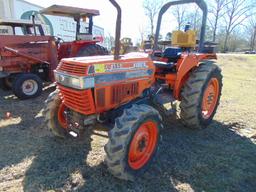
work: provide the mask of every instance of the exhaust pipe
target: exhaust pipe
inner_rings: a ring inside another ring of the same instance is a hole
[[[117,60],[119,59],[120,47],[120,43],[121,27],[121,8],[118,3],[114,0],[109,0],[113,6],[117,9],[117,17],[116,22],[115,39],[115,46],[114,55],[114,59]]]

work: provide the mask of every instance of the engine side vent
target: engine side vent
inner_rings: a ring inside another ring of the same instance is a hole
[[[105,88],[100,88],[102,89],[98,89],[96,92],[97,98],[96,103],[97,101],[97,106],[100,107],[105,107]]]
[[[133,82],[135,83],[124,84],[113,86],[111,92],[112,94],[111,99],[111,103],[114,104],[122,102],[125,99],[131,96],[139,94],[138,93],[138,86],[139,88],[138,82]]]

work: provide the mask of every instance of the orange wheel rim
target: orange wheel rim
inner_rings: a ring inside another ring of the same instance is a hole
[[[68,108],[63,104],[65,103],[61,103],[58,110],[58,120],[60,124],[63,128],[66,128],[67,127],[67,123],[65,115],[65,110]]]
[[[217,78],[212,78],[209,82],[204,92],[202,104],[202,115],[204,119],[208,119],[212,114],[215,109],[218,100],[219,94],[219,83]]]
[[[142,168],[150,159],[154,152],[157,144],[158,138],[158,132],[157,125],[155,122],[151,121],[147,121],[140,126],[132,139],[129,150],[128,157],[128,162],[130,167],[135,170]]]

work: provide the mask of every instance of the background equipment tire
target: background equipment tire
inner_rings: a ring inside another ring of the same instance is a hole
[[[5,78],[1,78],[0,81],[0,88],[4,90],[11,90],[12,88],[12,84],[13,78],[11,77],[7,77]]]
[[[211,122],[216,112],[220,99],[222,88],[222,80],[221,69],[216,65],[211,62],[206,62],[208,63],[203,63],[198,66],[195,70],[191,72],[189,78],[185,84],[181,94],[181,98],[180,109],[181,109],[180,116],[182,123],[187,127],[194,129],[199,129],[206,128]]]
[[[104,47],[97,44],[90,44],[92,45],[88,45],[83,47],[78,51],[77,56],[78,57],[89,56],[104,55],[108,55],[109,53],[105,47],[104,49]]]
[[[45,102],[45,107],[43,113],[44,118],[45,116],[45,123],[51,132],[57,137],[64,138],[68,136],[67,132],[65,129],[65,121],[64,116],[65,106],[62,102],[59,96],[59,91],[57,88],[55,91],[50,94]]]
[[[4,82],[2,78],[0,80],[0,89],[5,90]]]
[[[13,82],[12,87],[13,93],[20,99],[26,99],[33,98],[39,96],[42,92],[43,84],[41,79],[37,75],[30,73],[23,73],[25,74],[20,74],[16,76]]]
[[[115,119],[115,124],[114,128],[109,131],[109,140],[105,147],[106,156],[105,161],[107,165],[109,170],[115,177],[126,180],[133,180],[137,176],[145,171],[150,162],[154,157],[156,152],[159,139],[159,131],[162,127],[162,119],[158,111],[152,107],[144,104],[140,105],[132,105],[132,107],[124,110],[123,115]]]

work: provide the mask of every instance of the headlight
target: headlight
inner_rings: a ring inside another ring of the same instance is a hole
[[[73,88],[78,89],[85,89],[94,87],[95,84],[94,77],[82,77],[74,76],[62,73],[55,71],[54,70],[55,80],[62,85]]]
[[[80,79],[78,78],[70,77],[70,83],[72,87],[77,88],[81,88],[82,87],[81,84],[82,83]]]

